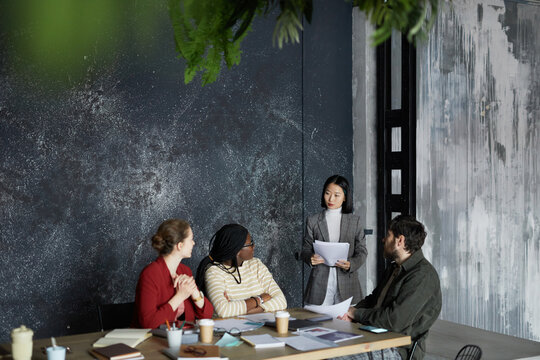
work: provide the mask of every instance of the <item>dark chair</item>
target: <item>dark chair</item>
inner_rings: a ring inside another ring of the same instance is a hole
[[[408,355],[407,360],[412,360],[416,349],[420,340],[425,337],[427,337],[428,332],[429,330],[419,335],[413,343],[413,346],[412,346],[409,354]]]
[[[477,360],[481,359],[482,353],[482,351],[480,347],[476,345],[472,345],[470,344],[463,347],[462,347],[460,351],[458,353],[455,358],[455,360]]]
[[[126,328],[130,327],[132,321],[135,308],[135,304],[133,301],[128,303],[110,304],[101,304],[97,306],[98,313],[99,325],[101,331],[109,330],[117,328]]]

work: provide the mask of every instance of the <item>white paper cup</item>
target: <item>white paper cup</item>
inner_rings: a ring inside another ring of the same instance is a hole
[[[46,349],[47,355],[47,359],[50,360],[64,360],[66,356],[66,348],[62,346],[58,346],[54,347],[47,347]]]
[[[288,327],[290,315],[287,311],[279,311],[275,313],[276,323],[276,329],[279,335],[280,334],[284,334],[288,333]]]
[[[204,343],[212,343],[213,341],[213,335],[214,321],[211,319],[201,319],[200,321],[199,319],[200,337],[200,341]]]
[[[182,335],[183,331],[180,329],[170,329],[172,330],[167,330],[167,336],[168,344],[169,348],[175,350],[179,350],[182,342]]]

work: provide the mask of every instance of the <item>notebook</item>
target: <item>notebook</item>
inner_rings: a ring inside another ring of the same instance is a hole
[[[108,333],[103,337],[97,340],[92,346],[96,348],[103,347],[119,343],[122,343],[132,347],[135,347],[143,341],[152,336],[152,335],[149,331],[152,329],[137,329],[128,328],[124,329],[115,329]]]
[[[129,359],[143,359],[144,357],[139,350],[129,346],[122,343],[119,343],[103,347],[89,350],[90,353],[95,356],[99,359],[116,360]]]
[[[331,332],[326,334],[320,335],[317,337],[328,340],[335,342],[339,342],[358,338],[363,337],[363,336],[364,335],[347,332],[341,331],[334,331],[336,332]]]
[[[249,335],[241,336],[241,339],[245,341],[252,346],[256,348],[263,348],[280,347],[285,346],[285,342],[279,340],[275,338],[268,334],[264,334],[260,335]]]

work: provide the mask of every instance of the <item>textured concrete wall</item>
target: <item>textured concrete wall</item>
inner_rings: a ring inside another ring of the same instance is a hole
[[[354,8],[353,13],[353,34],[352,38],[353,56],[352,98],[353,122],[354,133],[353,137],[354,163],[353,167],[355,196],[354,201],[355,214],[359,215],[365,222],[365,227],[373,230],[373,234],[366,237],[368,252],[366,263],[359,271],[359,276],[363,291],[367,295],[375,288],[377,276],[376,272],[377,258],[377,241],[380,237],[377,233],[377,179],[376,134],[377,130],[376,121],[376,49],[370,45],[374,27],[366,18],[365,14]]]
[[[442,319],[540,341],[540,156],[540,30],[540,3],[527,1],[475,1],[455,0],[444,7],[427,43],[419,46],[418,59],[417,202],[418,217],[427,225],[429,236],[424,252],[439,271],[443,293]]]
[[[342,64],[350,58],[350,4],[338,2],[314,15],[314,23],[305,30],[315,33],[320,25],[329,41],[314,37],[310,48],[288,45],[281,50],[271,47],[275,16],[258,20],[244,43],[241,66],[222,72],[219,81],[202,89],[198,80],[187,86],[183,84],[183,64],[177,58],[165,3],[150,2],[140,11],[153,12],[160,31],[140,48],[111,32],[109,39],[114,43],[113,62],[105,63],[98,55],[104,51],[98,42],[87,58],[87,73],[82,81],[70,80],[70,72],[57,69],[67,81],[52,87],[36,78],[41,66],[20,55],[13,39],[36,36],[36,28],[0,28],[0,279],[0,342],[8,341],[10,329],[24,324],[35,330],[38,337],[97,330],[96,304],[133,301],[135,285],[141,268],[156,257],[149,240],[161,221],[173,217],[186,218],[193,226],[196,244],[192,259],[185,261],[193,270],[206,252],[210,236],[225,223],[236,221],[248,227],[256,244],[256,255],[268,265],[293,307],[301,305],[301,264],[294,259],[294,252],[300,249],[304,221],[303,180],[317,185],[316,196],[309,199],[309,213],[319,209],[320,185],[334,171],[350,176],[352,168],[352,127],[350,113],[350,69]],[[303,85],[303,75],[321,71],[314,65],[304,64],[304,58],[322,59],[328,75],[311,78],[309,84]],[[303,118],[305,93],[322,95],[310,96],[311,116]],[[131,35],[137,39],[139,28],[130,22]],[[327,20],[345,25],[331,28]],[[327,56],[339,52],[339,57]],[[339,83],[345,77],[349,83]]]

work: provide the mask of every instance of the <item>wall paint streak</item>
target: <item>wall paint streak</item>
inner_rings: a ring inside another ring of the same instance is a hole
[[[540,81],[540,33],[536,24],[540,22],[540,4],[508,1],[475,1],[456,0],[445,4],[428,42],[418,48],[417,201],[417,215],[428,227],[427,252],[441,275],[443,294],[442,319],[534,340],[540,340],[540,231],[540,156]]]

